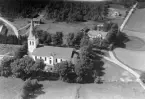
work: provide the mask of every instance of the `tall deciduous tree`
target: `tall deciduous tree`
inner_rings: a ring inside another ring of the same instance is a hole
[[[1,62],[0,69],[1,76],[3,76],[7,77],[11,75],[12,75],[11,68],[10,64],[14,61],[14,58],[8,57],[4,57]]]
[[[91,42],[88,36],[84,36],[81,40],[80,47],[81,47],[91,44]]]
[[[27,55],[28,49],[27,42],[24,42],[22,46],[20,48],[19,47],[15,53],[15,58],[21,58],[25,55]]]
[[[73,43],[74,33],[69,33],[66,38],[66,45],[69,46],[73,46]]]
[[[24,81],[25,79],[30,77],[31,69],[35,62],[34,61],[31,57],[27,56],[25,57],[20,59],[16,59],[12,64],[11,62],[11,66],[12,72],[15,77],[22,78]]]
[[[116,40],[116,36],[118,32],[118,25],[117,24],[113,24],[110,31],[109,32],[106,36],[106,40],[107,40],[109,44],[110,42],[110,44],[115,42]]]
[[[104,67],[100,64],[97,64],[96,66],[96,61],[100,61],[101,57],[97,56],[97,52],[96,54],[93,50],[93,46],[91,45],[87,45],[89,46],[83,46],[80,50],[80,56],[77,63],[75,67],[75,71],[77,75],[78,76],[77,81],[81,83],[87,83],[94,82],[96,78],[96,77],[100,76],[97,74],[103,70],[102,68]],[[101,68],[96,68],[98,67],[103,67]]]
[[[75,72],[74,71],[74,66],[71,62],[65,61],[60,63],[59,63],[54,66],[55,70],[55,72],[59,74],[61,80],[68,82],[75,82],[76,76]]]

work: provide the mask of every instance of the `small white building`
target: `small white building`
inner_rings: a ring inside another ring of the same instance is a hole
[[[58,47],[50,46],[45,46],[39,47],[39,39],[34,36],[33,31],[34,25],[32,20],[31,22],[30,31],[28,39],[28,51],[30,56],[35,60],[40,59],[44,60],[44,63],[48,66],[45,68],[50,68],[52,69],[54,65],[63,61],[71,61],[71,60],[73,56],[73,50],[75,49],[71,48]]]
[[[105,39],[106,36],[108,32],[101,31],[95,30],[90,30],[88,33],[89,38],[91,39],[98,38]]]

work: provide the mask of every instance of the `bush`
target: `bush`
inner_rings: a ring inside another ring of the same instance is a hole
[[[37,80],[33,80],[30,79],[26,80],[22,88],[21,95],[22,99],[26,99],[30,97],[32,95],[34,95],[35,91],[39,90],[42,86],[43,85],[39,84]]]
[[[7,77],[11,75],[12,75],[12,74],[11,70],[12,72],[10,65],[14,60],[14,58],[4,57],[6,58],[3,58],[1,62],[0,69],[1,76]]]
[[[143,72],[140,77],[140,78],[144,84],[145,82],[145,72]]]
[[[64,61],[66,62],[59,63],[54,66],[55,70],[55,72],[59,75],[60,79],[66,82],[75,82],[76,76],[76,75],[74,71],[74,65],[70,62]]]

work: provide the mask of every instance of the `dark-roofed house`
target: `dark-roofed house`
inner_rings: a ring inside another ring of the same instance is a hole
[[[63,61],[71,61],[71,60],[73,56],[73,50],[75,49],[71,48],[58,47],[50,46],[46,46],[38,47],[39,43],[37,38],[33,35],[32,30],[33,32],[33,27],[34,25],[32,20],[31,22],[30,31],[28,39],[28,47],[29,55],[35,60],[39,59],[43,59],[45,64],[46,64],[49,69],[50,67],[53,68],[53,65],[59,63]]]

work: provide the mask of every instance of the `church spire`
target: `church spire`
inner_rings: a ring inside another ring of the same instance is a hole
[[[27,38],[35,38],[34,33],[33,35],[34,25],[33,20],[31,20],[30,26],[29,37]]]

